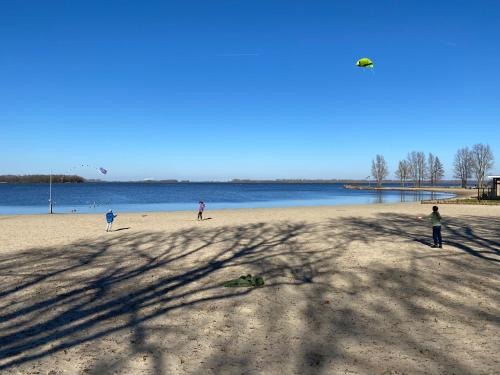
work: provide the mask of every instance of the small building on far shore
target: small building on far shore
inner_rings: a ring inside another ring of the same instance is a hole
[[[491,192],[491,197],[494,199],[500,199],[500,175],[494,175],[492,176],[488,176],[488,178],[492,179]]]

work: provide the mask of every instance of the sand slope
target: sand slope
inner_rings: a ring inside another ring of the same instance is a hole
[[[194,213],[120,214],[114,227],[120,231],[105,234],[103,217],[94,215],[0,216],[0,374],[55,374],[499,374],[500,337],[500,207],[443,206],[445,250],[429,249],[430,225],[415,220],[415,215],[428,212],[429,207],[417,204],[242,210],[206,212],[212,219],[196,223]],[[248,273],[263,275],[267,286],[257,289],[222,288],[223,281]]]

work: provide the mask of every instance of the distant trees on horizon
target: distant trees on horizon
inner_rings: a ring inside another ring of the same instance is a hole
[[[50,175],[0,175],[0,183],[50,183]],[[83,177],[75,175],[52,175],[52,183],[82,183],[86,181]]]
[[[479,189],[484,187],[484,181],[487,174],[493,166],[494,160],[494,156],[489,145],[480,143],[473,145],[471,149],[467,147],[461,148],[456,152],[453,164],[453,177],[460,179],[462,188],[467,188],[467,181],[474,176],[479,195]],[[397,169],[394,173],[403,188],[408,181],[412,181],[414,187],[421,187],[424,181],[429,181],[431,186],[438,184],[444,177],[445,173],[445,169],[439,157],[430,152],[426,159],[424,151],[411,151],[405,159],[399,161]],[[372,161],[372,176],[377,182],[377,186],[381,186],[382,182],[389,175],[389,171],[383,155],[377,155]]]

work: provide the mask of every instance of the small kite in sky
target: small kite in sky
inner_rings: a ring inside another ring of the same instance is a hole
[[[104,168],[100,167],[99,170],[102,174],[107,174],[107,170]]]
[[[374,66],[374,65],[371,59],[365,57],[360,59],[356,62],[356,66],[363,68],[373,68]]]

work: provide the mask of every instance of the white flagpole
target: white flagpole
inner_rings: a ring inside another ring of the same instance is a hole
[[[49,214],[53,214],[52,196],[52,173],[50,170],[49,185]]]

